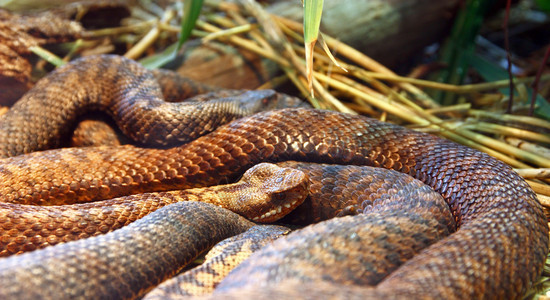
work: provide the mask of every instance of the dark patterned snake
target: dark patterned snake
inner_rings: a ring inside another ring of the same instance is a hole
[[[75,148],[50,150],[7,158],[0,161],[0,197],[2,201],[21,204],[70,203],[105,199],[143,192],[162,191],[231,182],[256,163],[292,160],[349,165],[366,165],[392,169],[412,176],[429,185],[444,198],[456,222],[457,231],[422,250],[374,287],[360,287],[341,283],[339,279],[323,280],[310,275],[304,265],[326,262],[314,257],[291,257],[286,264],[269,265],[278,259],[271,249],[289,249],[318,243],[310,236],[323,235],[322,231],[330,231],[324,245],[328,252],[339,249],[332,245],[345,235],[346,247],[354,257],[360,248],[359,227],[363,226],[367,214],[330,220],[291,234],[250,257],[259,256],[242,267],[256,269],[259,278],[262,272],[281,274],[254,288],[231,274],[218,292],[228,297],[291,296],[303,298],[331,297],[482,298],[520,298],[540,275],[548,249],[548,226],[536,196],[524,180],[505,164],[485,154],[440,138],[364,117],[304,108],[290,108],[259,113],[238,119],[184,145],[163,149],[142,148],[134,146]],[[63,258],[53,257],[56,266],[43,278],[39,260],[33,254],[49,256],[58,246],[37,251],[1,261],[0,274],[3,283],[0,294],[9,295],[19,292],[40,293],[29,288],[55,289],[62,294],[72,290],[51,278],[68,278],[83,266],[99,277],[87,278],[86,285],[96,287],[104,282],[106,294],[115,297],[139,294],[126,289],[139,281],[161,281],[150,268],[147,254],[143,254],[142,272],[124,263],[117,272],[121,274],[148,274],[134,278],[123,278],[124,284],[116,287],[110,276],[100,273],[106,265],[125,260],[129,252],[154,251],[150,242],[142,242],[138,234],[132,247],[91,257],[83,246],[71,253],[73,245],[103,244],[103,236],[59,245],[68,254]],[[40,95],[72,103],[91,98],[86,93],[98,96],[104,82],[115,96],[157,100],[162,94],[151,75],[125,60],[105,56],[89,59],[90,68],[83,68],[87,61],[82,60],[68,88],[50,77],[49,84],[38,84],[27,98],[35,99]],[[39,133],[45,126],[39,118],[51,118],[52,111],[43,109],[34,116],[35,106],[21,103],[0,120],[1,155],[7,156],[62,144],[55,139],[65,134],[61,131],[72,126],[64,123],[46,133]],[[122,117],[128,122],[146,125],[150,119],[147,105],[139,105],[134,115],[140,118]],[[116,120],[118,112],[133,111],[115,105],[116,109],[91,106],[107,110]],[[216,233],[234,225],[228,221],[211,227]],[[141,144],[159,140],[153,134],[145,134]],[[380,209],[379,215],[393,219],[395,211]],[[112,233],[116,240],[126,239],[122,228]],[[13,278],[26,267],[31,277]],[[78,83],[93,82],[88,92]],[[74,114],[56,119],[71,122]],[[99,96],[101,105],[111,97]],[[142,220],[128,226],[144,226]],[[156,212],[166,213],[172,205]],[[16,117],[11,112],[19,112],[25,117]],[[409,220],[416,220],[417,216],[407,215]],[[160,105],[162,111],[169,111],[164,104]],[[196,213],[206,218],[211,214]],[[397,221],[404,229],[408,225]],[[229,213],[215,212],[221,216]]]

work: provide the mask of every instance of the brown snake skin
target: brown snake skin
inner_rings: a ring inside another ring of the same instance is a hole
[[[407,248],[417,248],[405,251],[409,256],[443,236],[455,228],[452,215],[442,197],[418,181],[397,172],[378,168],[309,164],[287,162],[281,165],[304,170],[309,176],[312,182],[324,182],[321,189],[313,187],[309,196],[312,207],[325,204],[322,198],[331,197],[335,192],[339,192],[344,196],[352,196],[333,200],[330,207],[316,208],[312,212],[322,212],[317,218],[327,217],[330,210],[335,214],[350,206],[358,206],[357,210],[369,211],[371,207],[387,209],[388,204],[404,202],[403,198],[417,208],[425,206],[429,212],[416,219],[404,217],[393,218],[393,222],[384,222],[399,227],[406,221],[414,221],[419,224],[401,230],[408,232],[409,237],[404,239]],[[89,268],[89,265],[67,268],[58,268],[54,259],[74,259],[65,254],[69,246],[52,247],[21,256],[14,256],[8,261],[8,266],[18,265],[22,267],[0,269],[0,280],[10,288],[0,291],[0,297],[17,298],[34,298],[33,291],[40,290],[41,297],[56,299],[63,297],[115,297],[111,290],[105,289],[95,289],[87,281],[96,281],[96,285],[103,285],[88,269],[82,277],[80,267]],[[147,247],[152,243],[172,243],[181,244],[187,242],[188,236],[178,234],[166,235],[160,227],[158,236],[150,235],[134,240],[130,238],[121,240],[118,231],[103,236],[101,240],[79,241],[71,243],[71,253],[85,254],[85,248],[91,253],[116,253],[107,266],[101,259],[102,272],[111,273],[124,268],[127,265],[142,264],[145,256],[149,263],[148,269],[160,270],[152,276],[163,278],[171,274],[171,270],[180,268],[175,266],[167,271],[158,269],[165,264],[164,252],[145,252],[133,250]],[[223,275],[239,257],[246,255],[246,249],[236,249],[234,254],[223,252],[220,258],[222,266],[207,264],[191,274],[184,274],[176,278],[175,286],[170,286],[168,281],[157,289],[151,297],[172,297],[174,292],[189,291],[195,294],[215,283],[208,280],[219,281]],[[156,280],[140,281],[140,274],[130,273],[123,278],[117,280],[117,284],[133,287],[126,289],[137,292],[131,297],[138,297],[156,283]],[[43,274],[48,274],[47,280],[28,281],[23,279],[33,278],[34,268],[39,268]],[[70,293],[64,293],[59,289],[49,287],[50,282],[63,281],[62,286],[71,285]],[[155,212],[140,221],[138,228],[142,228],[158,218]],[[390,269],[400,262],[393,259],[386,264],[379,264],[379,273],[383,272],[380,267]],[[284,201],[293,201],[293,187],[282,192],[289,195]],[[260,235],[252,238],[266,239],[266,233],[263,229]],[[366,231],[372,230],[381,225],[374,223]],[[378,251],[382,253],[392,249],[382,247]],[[280,184],[285,187],[284,181],[275,181],[274,185]],[[397,240],[403,239],[407,234],[399,234]],[[364,188],[364,193],[357,193],[357,188]],[[27,261],[36,261],[27,268]],[[244,240],[245,246],[251,240]],[[79,284],[80,279],[87,282]],[[196,251],[192,246],[190,251]]]
[[[256,253],[240,265],[221,282],[216,291],[215,296],[222,298],[227,291],[239,292],[250,287],[260,290],[264,287],[277,286],[289,279],[301,281],[305,283],[312,282],[333,284],[367,286],[376,286],[388,275],[428,246],[448,235],[455,230],[455,224],[451,212],[443,199],[428,187],[416,180],[376,170],[370,176],[386,178],[380,183],[369,186],[369,179],[361,180],[359,184],[368,186],[365,192],[375,191],[374,200],[360,202],[362,214],[335,219],[319,223],[289,234]],[[352,170],[347,170],[342,166],[325,166],[321,172],[338,174],[347,172],[360,173],[360,167],[350,166]],[[378,190],[388,190],[388,194],[376,195],[377,185],[381,186]],[[344,193],[351,192],[351,188],[340,186]],[[355,186],[356,180],[348,180],[348,184]],[[398,273],[407,270],[405,265]],[[391,298],[393,292],[386,295]],[[340,180],[344,182],[345,174]]]
[[[413,298],[519,298],[540,274],[548,249],[548,227],[540,205],[530,187],[511,168],[483,153],[433,136],[367,118],[326,111],[295,108],[260,113],[239,119],[185,145],[167,149],[149,149],[130,146],[50,150],[0,160],[0,197],[2,201],[25,204],[38,203],[70,203],[111,198],[135,193],[195,187],[229,182],[257,162],[294,160],[342,164],[378,166],[406,173],[426,183],[443,196],[450,208],[458,227],[456,232],[422,251],[381,283],[384,287],[366,290],[366,296],[409,296]],[[289,281],[260,290],[245,289],[241,295],[255,297],[260,293],[271,295],[295,295],[300,292],[285,289],[298,286],[312,293],[302,294],[304,298],[316,295],[314,291],[324,291],[327,295],[359,297],[362,288],[334,286],[316,281],[306,283]],[[0,134],[15,131],[18,122],[0,126]],[[150,77],[125,73],[147,87]],[[345,225],[353,217],[333,220],[336,227]],[[80,263],[71,256],[65,262],[70,266]],[[14,147],[25,152],[25,145]],[[123,259],[113,252],[111,258]],[[103,65],[102,71],[113,69]],[[41,129],[27,125],[32,131]],[[350,242],[350,249],[358,246]],[[47,94],[57,94],[50,89]],[[122,90],[133,95],[134,91]]]
[[[211,101],[215,102],[222,98],[229,100],[245,96],[244,102],[264,100],[260,97],[267,96],[271,97],[271,92],[260,91],[259,94],[251,93],[247,93],[242,90],[230,90],[226,89],[207,92],[214,88],[209,87],[205,87],[200,84],[176,75],[172,72],[156,70],[153,74],[161,87],[164,101],[175,102],[187,102],[187,103]],[[110,146],[135,143],[131,138],[123,134],[117,127],[115,122],[109,117],[98,112],[91,112],[83,115],[72,133],[70,142],[68,144],[72,147],[99,146]],[[282,94],[277,94],[276,100],[279,105],[287,107],[300,105],[299,99],[290,97]],[[193,131],[191,135],[201,135],[200,131]],[[193,119],[193,114],[188,116]]]

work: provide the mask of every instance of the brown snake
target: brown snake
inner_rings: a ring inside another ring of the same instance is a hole
[[[448,237],[430,246],[391,275],[388,286],[401,289],[382,288],[365,291],[374,297],[394,292],[400,296],[440,298],[519,298],[540,274],[548,249],[548,227],[540,205],[533,192],[523,179],[505,164],[481,152],[429,135],[367,118],[326,111],[295,108],[264,112],[242,118],[220,127],[213,132],[181,146],[165,149],[148,149],[128,145],[113,148],[101,147],[50,150],[4,159],[0,162],[0,198],[5,202],[32,203],[66,201],[70,203],[111,198],[138,192],[161,191],[222,183],[235,179],[246,169],[259,162],[293,160],[342,164],[379,166],[408,174],[426,183],[443,196],[453,214],[458,230]],[[336,286],[333,290],[324,283],[312,282],[288,282],[260,290],[245,290],[251,297],[263,292],[273,295],[293,295],[293,291],[284,288],[302,286],[306,289],[343,297],[366,292],[360,288]],[[0,122],[0,139],[4,148],[5,138],[17,145],[2,152],[9,154],[28,150],[20,143],[28,141],[31,145],[52,143],[32,142],[30,136],[10,135],[21,122]],[[137,87],[145,94],[139,97],[158,97],[162,93],[152,86],[152,78],[137,72],[124,72],[116,77],[137,80],[124,86]],[[102,75],[91,75],[89,70],[79,70],[80,81],[95,81],[93,87],[100,89],[100,82],[108,84],[116,80],[102,77],[112,64],[95,64]],[[44,95],[57,95],[63,99],[72,98],[57,85],[45,87]],[[134,90],[114,86],[123,95],[135,96]],[[28,130],[40,130],[42,126],[29,124]],[[25,115],[25,119],[35,121],[35,117]],[[118,61],[117,69],[126,63]],[[111,259],[120,258],[113,252]],[[336,219],[333,223],[347,222]]]

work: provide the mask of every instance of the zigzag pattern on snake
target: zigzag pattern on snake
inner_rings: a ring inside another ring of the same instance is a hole
[[[143,299],[166,299],[175,295],[180,296],[187,296],[206,295],[212,292],[221,280],[232,270],[238,265],[248,258],[251,254],[291,231],[288,227],[273,225],[258,225],[251,228],[245,232],[222,241],[215,246],[205,255],[204,262],[200,265],[190,270],[172,278],[164,282],[148,293]]]
[[[262,161],[280,161],[289,160],[378,166],[406,173],[426,183],[443,196],[450,208],[459,228],[456,232],[414,257],[388,278],[388,286],[401,288],[390,292],[416,297],[476,297],[480,296],[517,298],[521,296],[540,274],[548,249],[548,227],[540,205],[531,189],[511,168],[485,154],[439,138],[363,117],[324,111],[298,108],[265,112],[239,119],[185,145],[167,149],[149,149],[130,146],[52,150],[4,159],[0,167],[0,197],[7,202],[32,203],[66,200],[70,203],[86,200],[98,200],[132,193],[209,185],[232,180],[252,165]],[[336,295],[341,288],[330,290],[316,280],[300,286]],[[289,295],[293,292],[270,286],[260,292]],[[125,74],[148,87],[150,82],[132,74]],[[363,290],[349,287],[350,292],[342,291],[340,296]],[[384,287],[370,292],[384,294]],[[303,283],[288,281],[286,287]],[[246,288],[248,295],[260,293]],[[347,222],[338,219],[333,221],[336,225]],[[80,169],[73,165],[78,160]],[[122,93],[134,94],[123,89]]]

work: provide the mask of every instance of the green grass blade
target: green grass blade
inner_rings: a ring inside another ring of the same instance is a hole
[[[160,68],[166,64],[170,62],[176,57],[176,53],[177,43],[174,43],[166,48],[164,51],[148,56],[144,58],[139,61],[142,65],[148,69],[155,69]]]
[[[450,35],[441,50],[441,57],[440,61],[448,67],[442,70],[432,79],[436,81],[441,82],[458,85],[462,83],[469,66],[466,57],[474,52],[475,44],[475,40],[483,21],[484,15],[490,7],[492,2],[491,0],[466,0],[464,7],[458,14],[456,18]],[[455,103],[455,97],[453,94],[437,91],[432,96],[440,103],[446,105],[451,105]]]
[[[181,26],[181,30],[176,51],[178,51],[186,40],[191,36],[191,33],[200,14],[203,4],[203,0],[186,0],[184,3],[183,21]]]
[[[307,78],[309,89],[311,94],[313,94],[312,74],[313,62],[313,49],[317,40],[319,34],[319,30],[322,13],[323,6],[324,0],[304,0],[304,42],[306,57],[306,68]]]
[[[304,35],[305,43],[310,43],[316,41],[318,36],[324,0],[304,0]]]
[[[57,67],[59,67],[65,64],[65,62],[60,58],[54,54],[45,49],[38,46],[32,46],[28,49],[35,54],[53,65]]]

